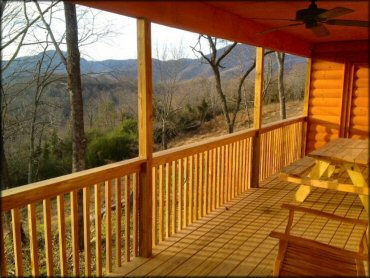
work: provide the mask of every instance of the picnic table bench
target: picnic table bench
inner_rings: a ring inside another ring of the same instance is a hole
[[[282,169],[279,176],[284,180],[301,185],[296,193],[296,200],[302,202],[306,199],[310,192],[312,187],[316,187],[354,193],[358,194],[367,212],[369,212],[369,189],[367,180],[369,167],[368,148],[368,140],[357,140],[345,138],[341,138],[330,142],[319,149],[312,152],[306,157],[299,160]]]

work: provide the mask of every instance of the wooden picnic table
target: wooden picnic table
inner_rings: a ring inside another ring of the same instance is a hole
[[[306,199],[310,192],[312,187],[318,187],[356,193],[358,194],[365,209],[369,213],[369,188],[367,179],[369,168],[369,141],[365,140],[344,138],[339,138],[328,143],[322,147],[308,154],[308,161],[311,160],[311,164],[302,175],[297,175],[287,168],[282,170],[282,175],[286,180],[300,184],[300,186],[296,193],[296,200],[302,202]],[[312,164],[312,159],[315,162]]]

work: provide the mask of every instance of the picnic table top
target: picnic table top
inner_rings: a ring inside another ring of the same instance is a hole
[[[339,138],[328,143],[322,147],[308,154],[308,156],[312,157],[316,159],[321,159],[328,160],[334,163],[353,163],[364,166],[368,167],[369,163],[369,143],[368,139],[364,140],[357,139],[343,138]]]

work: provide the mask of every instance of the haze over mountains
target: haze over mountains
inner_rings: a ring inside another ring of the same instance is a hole
[[[186,58],[187,59],[161,61],[157,59],[153,59],[153,64],[154,80],[156,81],[169,79],[175,67],[179,71],[178,78],[183,81],[201,77],[209,77],[213,76],[212,69],[204,60],[197,58],[192,59]],[[117,60],[89,61],[81,57],[81,74],[102,75],[108,78],[111,76],[119,77],[123,76],[128,77],[137,78],[137,59]],[[238,44],[223,61],[221,71],[224,77],[240,76],[240,65],[244,65],[247,68],[252,64],[255,56],[255,47],[242,44]],[[28,56],[16,58],[8,69],[2,73],[2,78],[6,78],[16,72],[22,71],[21,76],[26,77],[35,73],[35,69],[42,57],[42,53],[34,56]],[[55,73],[62,74],[66,74],[65,68],[60,59],[59,55],[53,50],[48,50],[44,58],[43,68],[46,68],[50,63],[50,59],[52,62],[51,67],[56,69]],[[293,69],[298,70],[303,69],[306,62],[305,58],[290,55],[286,55],[285,67],[287,72]],[[225,47],[218,50],[219,55],[223,54]],[[251,77],[255,76],[252,73]]]

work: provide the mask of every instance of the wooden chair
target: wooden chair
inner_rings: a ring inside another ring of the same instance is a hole
[[[368,232],[368,226],[369,222],[365,220],[354,219],[335,215],[316,210],[306,208],[287,204],[283,204],[282,208],[289,209],[289,217],[285,233],[273,231],[269,235],[280,240],[278,254],[275,263],[273,272],[273,276],[365,276],[364,261],[369,261],[368,244],[366,236]],[[291,235],[290,231],[293,223],[294,211],[298,211],[316,215],[343,222],[359,225],[364,227],[364,229],[359,246],[359,251],[355,252],[336,247],[308,239]]]

